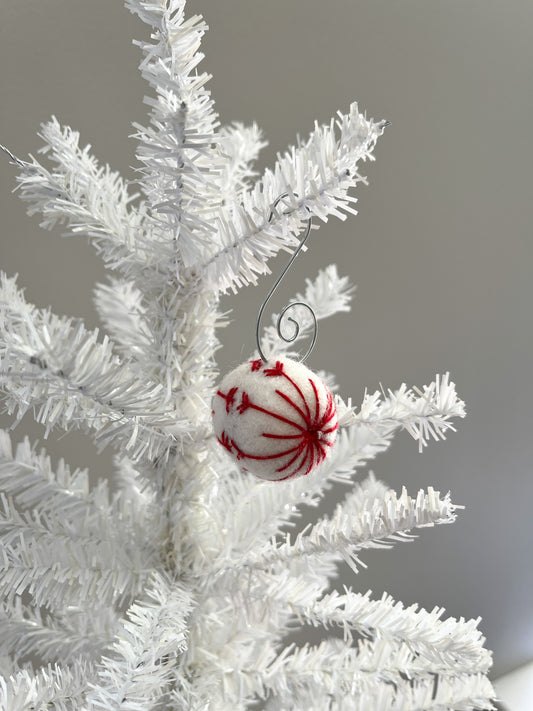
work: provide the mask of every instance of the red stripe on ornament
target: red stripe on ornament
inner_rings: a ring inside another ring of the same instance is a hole
[[[286,372],[283,372],[283,376],[292,384],[297,391],[301,398],[307,412],[307,420],[310,420],[310,410],[306,399],[302,391],[296,382],[289,376],[288,376]]]
[[[316,449],[317,457],[317,464],[325,458],[326,454],[326,450],[322,448],[322,443],[317,440],[314,440],[313,444]]]
[[[309,378],[309,381],[311,385],[314,392],[315,400],[315,414],[314,423],[312,423],[316,426],[317,425],[320,409],[319,397],[316,385],[313,379]]]
[[[240,458],[244,458],[251,459],[259,461],[267,460],[271,460],[287,456],[300,449],[301,445],[297,445],[297,446],[279,453],[271,455],[254,455],[246,453],[236,445],[236,444],[232,439],[232,444],[235,448],[240,456]]]
[[[281,397],[300,414],[306,426],[309,428],[311,423],[299,406],[286,394],[279,390],[275,390],[275,393]]]
[[[315,463],[314,453],[310,450],[311,460],[309,465],[307,469],[303,474],[303,476],[307,476],[318,462],[318,461]]]
[[[267,438],[278,439],[297,439],[302,438],[303,434],[287,435],[283,435],[267,433],[262,433],[262,436]]]
[[[323,416],[319,424],[319,428],[321,429],[334,417],[336,413],[336,409],[333,402],[333,397],[329,391],[327,394],[327,406]]]
[[[295,427],[303,432],[306,431],[304,427],[295,422],[273,412],[252,403],[249,403],[249,407],[265,414],[288,424]]]
[[[276,472],[281,472],[289,468],[298,458],[304,452],[304,462],[307,456],[306,443],[302,442],[299,446],[296,455],[288,462],[283,466],[277,469]],[[298,472],[302,466],[302,463],[294,470],[294,474]]]
[[[334,426],[327,429],[323,429],[320,431],[324,434],[328,434],[333,432],[337,430],[339,425],[338,426],[338,421]]]

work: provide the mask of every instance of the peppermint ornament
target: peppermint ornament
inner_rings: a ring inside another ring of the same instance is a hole
[[[213,399],[213,421],[215,434],[219,442],[239,464],[242,470],[251,472],[260,478],[276,482],[311,473],[328,455],[334,443],[338,426],[336,406],[332,394],[322,380],[304,365],[288,358],[265,362],[261,359],[251,360],[239,366],[224,377]]]
[[[293,302],[283,309],[277,320],[277,333],[284,342],[291,343],[298,337],[300,326],[294,317],[286,316],[293,329],[291,334],[282,333],[283,318],[289,309],[298,306],[308,310],[313,325],[312,342],[300,362],[285,357],[267,358],[262,350],[260,340],[260,323],[267,303],[302,248],[311,231],[312,221],[308,214],[307,229],[298,247],[265,299],[260,309],[256,326],[256,341],[260,358],[251,360],[239,366],[224,377],[217,390],[212,403],[213,426],[218,441],[239,464],[242,470],[251,472],[260,478],[273,481],[280,481],[309,474],[327,457],[335,441],[338,422],[336,407],[332,394],[322,380],[302,363],[313,349],[317,335],[317,320],[313,309],[305,302]],[[285,192],[274,201],[268,221],[272,221],[279,201],[292,196]]]

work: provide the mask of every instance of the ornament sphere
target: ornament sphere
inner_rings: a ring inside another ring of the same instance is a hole
[[[327,457],[334,443],[338,426],[337,412],[333,396],[322,380],[304,365],[287,358],[263,362],[260,358],[243,363],[224,377],[213,398],[213,426],[218,441],[239,464],[242,470],[251,472],[263,480],[280,481],[309,474]]]

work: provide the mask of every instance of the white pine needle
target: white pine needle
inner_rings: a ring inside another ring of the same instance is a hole
[[[219,178],[222,201],[224,205],[231,205],[242,198],[242,194],[249,186],[250,179],[254,178],[257,174],[253,169],[253,163],[258,156],[261,149],[268,144],[263,139],[261,131],[255,123],[248,127],[239,122],[235,122],[230,126],[222,127],[219,133],[219,143],[221,152],[228,158]]]

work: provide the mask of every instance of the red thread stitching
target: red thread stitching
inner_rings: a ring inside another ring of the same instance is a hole
[[[306,444],[303,440],[295,449],[296,453],[285,465],[277,469],[276,471],[279,472],[283,471],[290,467],[300,455],[302,451],[306,452]],[[298,471],[299,467],[298,468],[296,471]]]
[[[314,393],[315,401],[315,414],[314,423],[316,424],[318,421],[320,405],[319,401],[319,397],[316,385],[313,379],[309,378],[309,381],[312,387]]]
[[[265,376],[267,377],[280,376],[284,375],[284,370],[283,372],[284,364],[280,361],[276,361],[275,367],[263,370]]]
[[[242,414],[250,407],[250,403],[249,398],[246,392],[243,392],[240,405],[237,408],[238,414]]]
[[[232,448],[231,444],[232,444],[225,432],[226,431],[222,431],[220,437],[217,437],[218,442],[231,453],[232,453]]]
[[[293,453],[294,451],[299,450],[301,451],[302,443],[292,448],[276,454],[270,455],[254,455],[245,453],[242,449],[239,448],[233,440],[231,440],[231,443],[236,450],[238,459],[245,458],[256,460],[270,460],[280,458],[288,455]]]
[[[292,420],[291,420],[271,411],[249,402],[249,406],[250,408],[263,413],[299,429],[300,431],[305,432],[305,428],[300,425]]]
[[[287,435],[283,434],[283,435],[267,433],[262,433],[262,436],[267,438],[278,439],[292,439],[301,438],[303,434]]]
[[[234,398],[237,391],[239,387],[234,387],[229,390],[227,394],[222,393],[219,389],[216,394],[226,400],[226,412],[229,413],[231,407],[234,403]]]
[[[311,419],[310,418],[310,410],[306,399],[297,383],[289,376],[283,371],[283,376],[292,384],[297,391],[301,398],[306,410],[307,414],[307,420]],[[310,378],[310,382],[312,382]]]
[[[319,424],[319,428],[322,429],[324,426],[326,424],[332,420],[336,413],[336,410],[331,393],[328,390],[327,395],[327,406],[324,414]]]
[[[311,424],[309,419],[304,413],[298,405],[287,395],[281,391],[277,390],[274,392],[283,399],[300,414],[306,426],[309,428]]]

